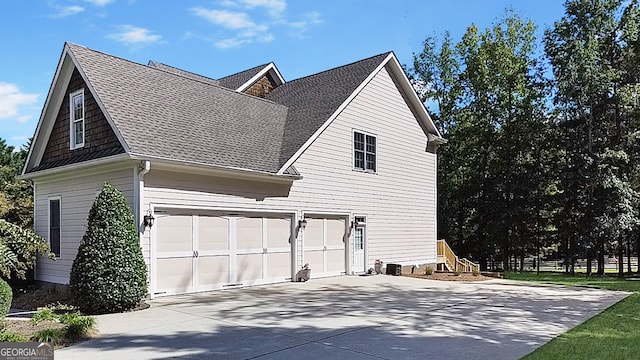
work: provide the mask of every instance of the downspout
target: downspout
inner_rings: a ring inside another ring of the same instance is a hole
[[[136,181],[135,188],[137,189],[136,206],[138,214],[137,222],[139,229],[139,241],[141,248],[144,241],[146,227],[142,222],[144,211],[144,177],[150,170],[150,161],[141,161],[137,173],[135,173],[136,177]],[[151,289],[152,285],[150,275],[153,271],[152,266],[151,255],[149,256],[147,265],[148,269],[147,274],[147,292],[152,295]],[[151,235],[149,232],[149,243],[151,240]],[[144,258],[144,251],[143,256]]]
[[[137,182],[136,186],[138,189],[138,195],[136,201],[137,201],[138,215],[137,222],[141,233],[145,233],[145,228],[141,220],[144,215],[145,211],[144,206],[144,177],[150,170],[150,161],[141,161],[139,166],[139,170],[137,178]]]

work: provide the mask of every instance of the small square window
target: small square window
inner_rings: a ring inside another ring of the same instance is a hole
[[[376,155],[377,151],[376,136],[363,133],[362,132],[354,131],[354,141],[353,145],[354,149],[354,169],[376,172]]]

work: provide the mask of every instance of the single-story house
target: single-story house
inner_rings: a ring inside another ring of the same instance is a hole
[[[148,270],[150,297],[294,280],[304,264],[309,264],[312,278],[366,272],[377,260],[408,266],[436,263],[436,148],[444,141],[392,51],[287,82],[273,62],[215,80],[153,61],[144,65],[74,44],[65,43],[35,134],[22,177],[33,180],[35,208],[35,230],[49,242],[58,260],[38,259],[36,280],[66,285],[79,243],[85,231],[89,209],[106,181],[123,191],[139,224],[140,242]]]

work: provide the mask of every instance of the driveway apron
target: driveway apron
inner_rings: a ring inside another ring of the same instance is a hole
[[[372,276],[346,276],[311,280],[304,283],[285,283],[161,298],[150,301],[151,308],[143,311],[97,316],[100,337],[55,352],[56,359],[345,359],[517,359],[624,298],[628,293],[585,288],[543,285],[502,280],[492,280],[477,282],[448,282],[382,275]]]

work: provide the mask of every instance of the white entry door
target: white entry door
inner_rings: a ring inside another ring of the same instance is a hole
[[[364,246],[365,242],[365,226],[356,226],[354,232],[353,246],[352,253],[352,272],[357,273],[365,272],[366,270]]]

